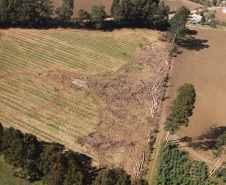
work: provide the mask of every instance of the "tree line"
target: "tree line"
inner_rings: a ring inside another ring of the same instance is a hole
[[[63,0],[62,6],[55,9],[53,5],[52,6],[53,1],[49,0],[0,0],[0,24],[7,26],[39,27],[52,27],[56,26],[93,28],[96,29],[106,29],[118,27],[143,27],[150,28],[165,29],[169,26],[168,19],[169,7],[159,0],[114,0],[111,7],[111,17],[110,21],[105,20],[108,16],[103,5],[93,5],[91,8],[91,12],[89,13],[83,9],[79,10],[77,21],[70,21],[73,14],[74,0]]]
[[[132,182],[130,176],[122,169],[103,169],[94,175],[90,173],[89,169],[83,163],[79,158],[72,155],[67,154],[60,149],[56,144],[43,144],[43,142],[39,141],[35,135],[28,133],[23,133],[19,130],[12,127],[8,128],[4,128],[0,122],[0,154],[3,154],[4,160],[13,167],[17,169],[17,175],[28,180],[32,182],[41,180],[43,184],[52,185],[80,185],[84,184],[103,185],[113,185],[117,184],[128,185],[134,184],[135,185],[148,185],[147,181],[142,179],[137,179]]]
[[[54,23],[58,24],[67,23],[70,19],[73,14],[74,2],[74,0],[63,0],[63,2],[62,6],[55,9],[53,5],[52,6],[53,1],[49,0],[0,0],[0,22],[2,25],[9,26],[16,26],[33,27],[50,26]],[[52,18],[55,12],[56,16],[55,18]]]

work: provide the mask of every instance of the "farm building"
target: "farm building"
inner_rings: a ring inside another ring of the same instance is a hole
[[[202,18],[202,16],[195,14],[193,14],[191,19],[190,22],[192,24],[196,24],[200,22]]]

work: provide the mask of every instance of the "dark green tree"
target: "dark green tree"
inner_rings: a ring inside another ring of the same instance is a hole
[[[117,13],[119,9],[119,4],[120,0],[113,0],[110,11],[112,17],[113,16],[114,18],[115,13]]]
[[[67,171],[65,175],[65,179],[63,185],[82,185],[83,179],[83,175],[80,171],[80,165],[77,161],[76,159],[72,159],[68,160],[68,167]]]
[[[170,8],[168,5],[165,5],[164,1],[161,1],[158,6],[156,10],[156,13],[154,17],[154,23],[153,23],[155,27],[164,28],[168,26],[168,16]]]
[[[0,16],[1,22],[7,24],[12,25],[14,25],[18,24],[21,20],[22,13],[23,7],[23,0],[4,0],[0,1]]]
[[[209,26],[213,28],[216,28],[217,26],[217,22],[213,19],[211,19],[209,23]]]
[[[149,25],[153,24],[156,11],[158,7],[159,1],[157,0],[132,0],[132,5],[131,3],[132,8],[130,18],[133,23],[138,24]]]
[[[93,185],[112,185],[116,184],[115,177],[114,178],[114,173],[112,173],[112,170],[108,169],[103,169],[98,175],[93,183]]]
[[[16,139],[23,139],[24,137],[24,135],[20,132],[22,131],[16,130],[12,127],[5,129],[2,136],[2,143],[1,148],[3,151],[7,149],[11,146],[12,141]]]
[[[130,176],[122,169],[117,169],[113,170],[107,169],[103,169],[98,175],[95,180],[93,184],[94,185],[130,185],[131,183]]]
[[[187,127],[189,122],[188,116],[189,117],[192,115],[194,107],[194,104],[196,99],[196,95],[195,90],[193,85],[189,83],[185,83],[184,85],[180,86],[178,90],[177,89],[178,94],[176,99],[173,101],[173,105],[170,107],[171,113],[167,118],[167,121],[164,123],[165,125],[164,129],[172,134],[173,134],[178,130],[180,126],[184,126]]]
[[[39,23],[40,19],[39,2],[38,0],[23,0],[23,1],[20,13],[20,21],[21,21],[23,25],[30,26],[37,26]]]
[[[217,151],[215,152],[213,152],[216,157],[220,156],[220,155],[226,151],[226,130],[224,133],[217,138],[216,147]]]
[[[57,146],[53,145],[48,145],[43,151],[40,156],[40,160],[39,169],[44,175],[49,175],[50,171],[51,173],[52,168],[56,161],[57,160],[56,155],[59,150],[59,148]]]
[[[3,134],[4,132],[4,128],[0,122],[0,149],[1,151],[1,146]]]
[[[40,10],[40,16],[43,18],[51,18],[51,17],[54,13],[54,6],[52,5],[53,1],[49,0],[41,0],[39,4]]]
[[[123,169],[119,168],[120,169],[115,169],[114,174],[115,172],[115,178],[117,183],[115,184],[120,185],[131,185],[131,182],[130,177]]]
[[[200,23],[201,25],[205,24],[206,20],[206,19],[205,15],[203,15]]]
[[[73,14],[74,4],[74,0],[63,0],[63,2],[62,6],[56,9],[57,19],[60,22],[66,23],[70,21],[71,17]]]
[[[101,5],[93,5],[91,8],[91,15],[90,13],[91,19],[94,23],[95,28],[100,29],[102,29],[104,26],[104,19],[105,19],[107,15],[104,9],[105,9],[104,5],[100,4]]]
[[[20,167],[24,164],[22,164],[23,160],[22,161],[23,157],[23,150],[24,152],[23,143],[23,139],[21,138],[16,138],[18,139],[13,139],[12,142],[11,142],[9,147],[3,151],[4,158],[6,162],[15,167]]]
[[[60,151],[58,151],[56,155],[56,161],[53,166],[51,171],[53,179],[52,178],[50,184],[57,185],[62,185],[64,181],[65,177],[65,174],[67,170],[67,159],[64,154]]]
[[[83,9],[80,9],[78,13],[78,21],[80,25],[81,26],[85,26],[85,20],[89,20],[90,19],[90,15],[87,13],[88,12]]]
[[[7,0],[0,0],[0,23],[5,23],[7,20],[7,9],[9,5],[9,1]]]
[[[39,143],[37,140],[36,136],[35,136],[31,134],[25,134],[25,137],[19,130],[15,130],[12,128],[10,128],[5,130],[4,134],[3,145],[2,145],[4,150],[3,152],[6,163],[7,162],[13,166],[18,168],[22,168],[23,170],[23,174],[27,176],[31,179],[36,179],[40,177],[40,173],[38,169],[39,163],[39,157],[41,152],[41,148]]]
[[[185,35],[184,34],[186,30],[185,26],[188,20],[188,16],[190,11],[184,6],[183,6],[178,9],[173,17],[170,22],[170,28],[169,32],[170,38],[172,42],[172,44]]]
[[[30,178],[37,179],[41,176],[39,169],[40,155],[42,151],[39,141],[38,141],[36,136],[32,134],[25,134],[25,136],[23,139],[23,153],[22,164],[21,166],[23,170],[24,168],[25,173],[27,173],[28,174]]]
[[[133,185],[148,185],[148,183],[145,179],[139,178],[133,181]]]

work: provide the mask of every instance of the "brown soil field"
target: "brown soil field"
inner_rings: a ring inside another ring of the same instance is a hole
[[[225,46],[226,38],[226,32],[212,30],[196,29],[198,33],[195,40],[191,41],[193,42],[192,48],[189,50],[182,48],[178,49],[184,53],[177,55],[173,62],[173,72],[170,76],[171,85],[169,91],[170,102],[176,98],[176,91],[180,85],[186,82],[193,84],[196,90],[197,97],[196,98],[195,108],[193,114],[190,118],[190,122],[188,127],[183,127],[176,133],[182,137],[189,136],[189,145],[192,146],[204,154],[208,157],[212,157],[212,149],[217,137],[225,131],[226,131],[226,85],[226,67],[225,58],[226,44]]]
[[[105,11],[106,11],[108,15],[110,15],[110,11],[111,5],[113,0],[74,0],[74,6],[73,17],[77,17],[78,13],[78,12],[80,9],[84,9],[89,12],[91,11],[91,9],[92,5],[97,4],[103,4],[105,7]],[[181,6],[185,6],[191,10],[197,8],[195,7],[199,7],[203,6],[197,3],[192,2],[188,0],[164,0],[166,4],[167,4],[170,6],[170,10],[172,11],[177,9],[181,7]],[[53,5],[57,7],[62,5],[62,0],[54,0],[54,1]]]
[[[220,12],[216,12],[215,16],[217,17],[215,19],[220,21],[221,22],[226,22],[226,13]]]
[[[189,1],[190,0],[164,0],[165,4],[169,5],[170,6],[170,10],[173,11],[174,11],[181,7],[181,6],[185,6],[191,10],[195,9],[197,7],[202,7],[203,5]]]
[[[168,69],[165,61],[167,57],[167,43],[158,40],[161,32],[143,29],[122,29],[111,32],[64,29],[41,30],[13,29],[1,30],[0,67],[0,122],[7,127],[12,126],[26,132],[33,133],[41,140],[63,144],[66,148],[86,155],[92,158],[94,166],[122,167],[132,176],[134,166],[141,161],[142,152],[148,154],[148,138],[157,126],[161,108],[161,98],[164,90],[160,82],[165,76]],[[152,118],[150,110],[154,100],[149,94],[153,94],[158,104],[155,108],[154,118]],[[93,64],[84,69],[78,64]],[[73,69],[74,64],[79,66]]]
[[[92,5],[99,4],[103,4],[105,7],[105,12],[106,10],[107,14],[110,14],[110,10],[111,6],[113,0],[74,0],[74,6],[73,17],[77,17],[78,13],[79,10],[82,9],[86,10],[86,11],[90,12],[91,10]],[[58,7],[59,5],[60,7],[63,1],[61,0],[54,0],[54,6]]]

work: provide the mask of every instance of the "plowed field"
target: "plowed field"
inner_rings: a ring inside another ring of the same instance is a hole
[[[198,47],[198,42],[206,40],[205,47],[199,46],[199,50],[193,49],[194,50],[179,49],[183,51],[183,53],[175,58],[173,73],[171,77],[171,82],[172,86],[169,91],[169,95],[172,101],[176,96],[176,91],[180,85],[186,82],[190,82],[194,85],[197,94],[194,112],[193,116],[190,119],[189,127],[182,127],[178,134],[182,137],[187,136],[191,138],[190,144],[201,151],[209,151],[207,153],[211,156],[212,152],[209,149],[213,149],[213,145],[219,135],[226,131],[226,85],[226,53],[225,55],[226,47],[225,43],[226,41],[226,33],[221,31],[208,30],[200,29],[196,29],[198,32],[196,39],[200,39],[193,48]]]

